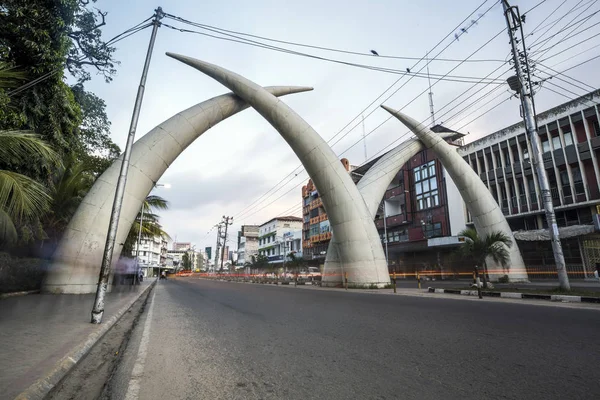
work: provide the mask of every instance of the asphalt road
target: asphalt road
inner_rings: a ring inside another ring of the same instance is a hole
[[[501,302],[397,296],[275,286],[243,284],[201,280],[170,280],[157,286],[124,355],[123,360],[105,396],[113,399],[468,399],[600,399],[600,311],[595,310]]]

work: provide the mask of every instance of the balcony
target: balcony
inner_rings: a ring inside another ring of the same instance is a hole
[[[309,210],[311,210],[319,207],[323,205],[322,199],[320,197],[310,202],[309,206]]]
[[[412,222],[408,217],[406,214],[398,214],[396,215],[390,216],[386,218],[386,225],[388,228],[402,225],[406,224],[410,224]],[[379,228],[384,228],[384,225],[383,218],[378,218],[380,219],[375,220],[376,227]]]

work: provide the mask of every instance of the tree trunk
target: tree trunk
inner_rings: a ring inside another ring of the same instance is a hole
[[[483,288],[486,289],[487,289],[487,264],[485,260],[485,258],[482,263],[483,269],[483,275],[482,279],[483,283]]]

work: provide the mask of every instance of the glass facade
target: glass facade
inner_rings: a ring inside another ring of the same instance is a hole
[[[439,195],[437,182],[435,161],[431,161],[418,167],[413,170],[415,185],[416,200],[417,206],[417,210],[421,210],[433,207],[439,206]]]

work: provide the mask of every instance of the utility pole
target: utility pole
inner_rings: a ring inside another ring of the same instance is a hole
[[[222,223],[220,223],[216,225],[218,229],[217,236],[217,240],[215,252],[215,261],[214,268],[216,269],[218,265],[218,261],[220,253],[220,245],[221,235]]]
[[[138,236],[136,254],[136,277],[139,272],[138,270],[140,269],[139,264],[139,257],[141,241],[142,231],[143,227],[144,207],[144,202],[142,202],[141,213]]]
[[[387,227],[386,218],[387,220],[386,213],[386,209],[385,200],[384,198],[383,205],[383,215],[384,233],[385,253],[386,261],[386,265],[387,267],[389,262],[388,249],[388,242]]]
[[[160,20],[165,16],[162,10],[159,6],[155,11],[153,22],[153,27],[145,61],[136,98],[128,136],[116,189],[103,256],[95,299],[92,311],[91,323],[101,324],[104,310],[105,297],[111,270],[112,259],[116,238],[121,209],[124,195],[130,158],[143,98],[147,76],[158,29],[160,26]]]
[[[228,226],[233,224],[233,217],[223,216],[223,221],[220,223],[224,224],[225,228],[223,246],[223,251],[221,259],[221,268],[220,268],[222,271],[224,264],[225,253],[227,238]]]
[[[516,77],[509,78],[509,84],[520,96],[526,133],[529,137],[532,149],[531,158],[537,175],[548,226],[549,233],[555,260],[560,288],[564,290],[571,290],[568,277],[552,200],[548,178],[543,162],[540,139],[538,134],[533,101],[533,91],[530,77],[531,73],[527,55],[527,49],[525,45],[525,39],[522,29],[522,24],[524,20],[519,13],[518,7],[509,5],[507,0],[503,0],[502,2],[512,48],[513,60],[516,73]],[[517,48],[520,41],[522,49]],[[517,38],[519,31],[521,37]]]

